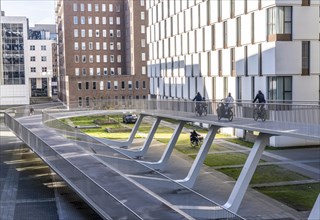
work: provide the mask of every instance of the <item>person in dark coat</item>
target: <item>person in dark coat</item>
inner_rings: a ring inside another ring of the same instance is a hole
[[[194,97],[193,101],[196,101],[196,109],[197,113],[200,107],[200,104],[202,103],[200,103],[203,99],[199,91],[195,97]]]
[[[259,90],[254,100],[253,99],[253,103],[254,103],[258,100],[259,105],[258,106],[260,111],[264,106],[264,102],[265,104],[266,102],[264,95],[261,91],[262,90]]]

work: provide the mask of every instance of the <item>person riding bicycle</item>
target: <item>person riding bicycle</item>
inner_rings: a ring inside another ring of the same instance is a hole
[[[191,144],[193,142],[197,145],[198,145],[199,139],[198,137],[201,135],[199,134],[194,130],[191,132],[190,133],[190,138]]]
[[[199,91],[195,97],[194,97],[193,101],[196,101],[196,111],[200,111],[199,110],[201,103],[200,103],[203,99]]]
[[[233,104],[234,100],[230,92],[229,93],[228,95],[225,99],[225,110],[226,112],[230,110],[232,107],[233,109]]]
[[[261,112],[261,110],[264,106],[266,102],[264,95],[261,91],[262,90],[259,90],[254,100],[253,101],[254,104],[258,99],[258,108]]]

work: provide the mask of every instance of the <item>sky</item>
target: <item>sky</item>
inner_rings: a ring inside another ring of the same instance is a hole
[[[55,24],[55,1],[53,0],[0,0],[0,7],[2,11],[5,11],[5,15],[8,16],[23,16],[28,18],[29,20],[29,26],[32,27],[36,24]]]

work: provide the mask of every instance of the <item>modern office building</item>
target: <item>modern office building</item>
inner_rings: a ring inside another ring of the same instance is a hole
[[[29,94],[26,92],[27,90],[26,69],[25,68],[26,63],[25,58],[26,54],[25,45],[27,44],[28,28],[28,22],[26,17],[19,17],[5,16],[4,12],[2,12],[0,18],[1,31],[0,34],[0,99],[0,105],[14,105],[29,104]]]
[[[26,68],[28,73],[29,89],[30,97],[50,97],[57,94],[57,82],[56,80],[58,75],[57,70],[56,36],[56,25],[44,25],[36,24],[35,27],[31,27],[29,30],[29,34],[28,47],[25,49],[28,51],[26,59]]]
[[[67,104],[77,101],[79,106],[89,106],[97,101],[101,99],[106,99],[125,100],[135,98],[146,98],[149,93],[149,81],[147,75],[147,62],[148,52],[146,44],[146,33],[147,17],[145,1],[127,0],[95,0],[91,1],[71,0],[58,0],[56,9],[58,36],[59,89],[59,98]]]
[[[147,39],[149,48],[148,67],[148,75],[150,79],[150,96],[159,99],[192,99],[198,91],[208,99],[213,100],[218,100],[226,97],[229,91],[237,100],[252,100],[257,92],[261,90],[269,101],[319,101],[320,97],[320,61],[320,25],[319,21],[320,7],[319,0],[184,0],[150,0],[146,2],[149,19],[148,18]]]

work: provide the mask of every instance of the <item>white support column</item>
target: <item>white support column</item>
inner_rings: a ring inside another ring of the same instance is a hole
[[[166,149],[161,158],[158,162],[150,162],[140,161],[153,169],[160,170],[164,170],[165,167],[175,146],[181,132],[186,122],[184,121],[180,121],[173,134],[168,144]]]
[[[312,210],[311,211],[310,216],[309,214],[308,220],[316,220],[320,219],[320,194],[319,194],[315,203]]]
[[[132,143],[135,136],[141,123],[144,116],[145,115],[140,115],[137,120],[129,137],[126,141],[116,141],[107,139],[95,138],[101,143],[109,145],[111,147],[118,147],[125,148],[129,147]]]
[[[211,146],[215,136],[217,132],[220,127],[212,125],[209,130],[201,147],[194,162],[193,163],[191,168],[186,178],[182,180],[177,180],[177,182],[178,182],[185,186],[185,187],[192,188],[200,172],[200,170],[202,166],[208,152]]]
[[[141,157],[145,155],[149,148],[154,136],[159,125],[161,121],[161,118],[159,117],[158,116],[153,124],[152,128],[151,128],[147,138],[142,148],[138,150],[122,149],[119,150],[124,153],[128,156],[133,158],[136,157]]]
[[[232,191],[228,200],[223,206],[225,208],[231,211],[236,213],[241,203],[247,189],[254,173],[261,157],[266,146],[271,135],[270,134],[260,133],[257,138],[255,142],[253,147],[250,152],[242,170],[236,183]]]

